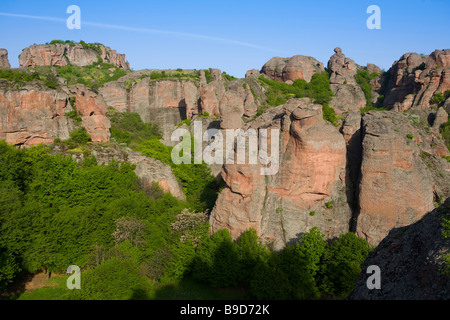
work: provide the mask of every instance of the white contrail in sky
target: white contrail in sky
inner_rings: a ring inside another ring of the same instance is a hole
[[[157,29],[139,28],[108,24],[91,22],[83,21],[81,25],[85,25],[95,27],[111,29],[127,31],[145,33],[157,34],[173,36],[194,38],[220,42],[233,44],[257,49],[266,51],[270,51],[274,52],[277,51],[266,47],[240,41],[229,39],[209,36],[197,34],[187,33],[172,31],[159,30]],[[66,19],[60,18],[41,16],[37,16],[21,14],[6,13],[0,12],[0,16],[4,16],[30,19],[51,21],[58,22],[66,22]]]

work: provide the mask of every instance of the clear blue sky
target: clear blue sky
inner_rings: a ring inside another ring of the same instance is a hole
[[[326,65],[336,46],[341,47],[346,55],[359,64],[374,63],[387,70],[403,53],[412,52],[429,54],[436,49],[450,48],[450,0],[374,0],[332,1],[274,0],[180,1],[150,1],[130,0],[126,1],[28,0],[0,0],[0,48],[7,48],[12,66],[17,68],[20,51],[29,45],[45,43],[55,39],[94,42],[100,42],[126,55],[133,69],[155,68],[166,69],[186,68],[199,69],[212,67],[217,68],[237,77],[243,77],[246,71],[254,68],[258,69],[273,56],[289,57],[298,54],[313,56]],[[66,12],[68,6],[73,4],[81,7],[82,21],[82,30],[67,30],[65,20],[70,16]],[[365,26],[369,15],[365,11],[373,3],[381,8],[381,30],[370,30]],[[41,20],[1,15],[5,13],[56,18],[61,20]],[[107,24],[130,29],[95,26],[87,22]],[[150,30],[170,31],[170,33],[155,32]]]

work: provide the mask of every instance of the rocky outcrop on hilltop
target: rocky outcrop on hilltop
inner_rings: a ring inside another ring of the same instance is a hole
[[[416,53],[406,53],[397,61],[393,65],[390,72],[390,79],[388,87],[388,91],[384,101],[384,105],[397,111],[405,111],[411,108],[420,109],[428,109],[431,103],[430,102],[436,93],[445,93],[445,91],[450,90],[450,48],[443,50],[436,50],[429,55],[420,55]]]
[[[329,105],[334,108],[337,114],[341,114],[348,111],[352,112],[357,111],[366,106],[366,99],[364,93],[359,85],[356,83],[355,76],[357,72],[357,64],[351,59],[346,57],[342,52],[342,48],[334,48],[335,54],[330,59],[327,66],[327,69],[330,75],[330,87],[334,95]]]
[[[323,64],[312,57],[300,55],[297,55],[290,58],[275,57],[268,61],[262,68],[261,73],[271,79],[288,83],[292,83],[298,79],[303,79],[310,83],[313,74],[324,71],[324,67]]]
[[[120,54],[110,48],[100,44],[96,44],[89,46],[83,46],[82,44],[62,43],[55,44],[33,45],[23,50],[19,57],[19,64],[21,68],[40,66],[65,66],[71,64],[83,67],[99,61],[100,58],[103,62],[112,64],[125,70],[129,70],[130,68],[124,54]]]
[[[450,237],[444,236],[443,231],[447,230],[443,225],[443,219],[450,219],[450,197],[444,204],[427,214],[420,220],[410,225],[392,230],[375,249],[368,256],[362,268],[363,272],[358,279],[354,290],[349,297],[350,300],[450,300],[450,279],[449,273],[450,267],[448,258],[450,247]],[[380,268],[381,276],[381,289],[368,290],[367,283],[369,275],[365,272],[370,265],[375,265]]]
[[[229,229],[232,237],[237,238],[248,228],[254,228],[266,243],[273,243],[275,249],[279,249],[294,241],[314,226],[318,226],[328,237],[335,236],[349,229],[351,212],[345,199],[345,168],[346,148],[344,139],[334,127],[323,120],[321,106],[312,104],[309,99],[292,99],[285,105],[274,108],[243,129],[281,129],[279,171],[276,175],[268,176],[261,175],[261,166],[245,164],[224,165],[222,176],[226,184],[225,189],[220,194],[210,220],[212,233],[224,227]]]
[[[8,51],[5,49],[0,49],[0,69],[9,69],[11,67],[8,58]]]
[[[328,71],[330,75],[330,84],[345,84],[356,85],[355,76],[357,72],[357,65],[352,59],[348,58],[342,53],[342,49],[338,47],[334,49],[335,54],[331,57],[328,63]]]

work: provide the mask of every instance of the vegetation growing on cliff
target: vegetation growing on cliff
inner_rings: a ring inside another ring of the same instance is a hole
[[[151,72],[150,76],[150,81],[161,80],[199,80],[199,72],[195,70],[191,72],[187,71],[183,71],[182,69],[179,69],[175,70],[169,70],[155,71]]]
[[[448,149],[450,150],[450,119],[445,123],[441,125],[440,131],[442,135],[442,137],[445,142]]]
[[[16,87],[16,89],[19,89],[29,82],[36,81],[41,81],[46,86],[51,89],[56,89],[59,84],[58,80],[55,75],[50,72],[43,73],[35,72],[36,71],[29,72],[17,71],[9,69],[0,69],[0,79],[6,80]]]
[[[85,49],[89,49],[93,50],[99,55],[103,54],[102,53],[101,47],[99,47],[103,45],[99,43],[86,43],[86,42],[82,40],[79,42],[78,43],[74,41],[70,40],[53,40],[45,44],[49,45],[48,44],[52,45],[57,44],[68,44],[72,47],[76,45],[77,44],[81,44],[84,50]]]
[[[185,164],[175,165],[172,161],[171,156],[173,148],[165,145],[160,141],[160,135],[159,128],[155,125],[144,123],[137,113],[120,113],[111,109],[108,114],[111,120],[111,137],[117,141],[126,143],[132,148],[149,157],[159,160],[164,163],[170,165],[174,174],[180,182],[184,190],[191,208],[200,211],[208,209],[212,209],[216,200],[220,186],[215,181],[207,164],[195,164],[189,165]]]
[[[139,114],[129,112],[121,113],[112,108],[108,109],[108,117],[111,122],[111,138],[120,143],[125,143],[129,145],[133,142],[136,144],[152,138],[156,138],[161,139],[160,128],[156,125],[143,122]]]
[[[376,72],[370,73],[366,70],[365,70],[358,68],[355,78],[356,81],[360,86],[364,93],[366,100],[366,105],[369,106],[373,106],[372,101],[372,86],[370,85],[370,81],[380,75]]]
[[[309,83],[302,79],[297,79],[292,85],[285,83],[269,79],[264,76],[259,76],[258,81],[266,90],[265,94],[267,98],[267,105],[274,107],[285,104],[290,98],[298,98],[309,97],[315,102],[323,106],[323,116],[325,120],[336,126],[338,125],[336,115],[333,108],[329,107],[328,103],[330,102],[333,96],[330,86],[328,73],[326,71],[314,74],[310,82]],[[260,108],[261,112],[265,109],[264,108]]]
[[[258,77],[259,83],[267,89],[265,93],[267,98],[268,105],[275,107],[286,103],[290,98],[299,98],[308,97],[320,104],[325,104],[330,102],[333,95],[329,85],[329,77],[327,72],[320,73],[313,74],[311,81],[309,83],[302,79],[297,79],[292,85],[269,79],[263,76]]]
[[[95,62],[91,65],[83,67],[72,65],[68,65],[61,67],[54,67],[59,77],[67,80],[67,85],[84,84],[95,92],[107,82],[116,81],[127,74],[126,71],[111,64],[100,62]]]

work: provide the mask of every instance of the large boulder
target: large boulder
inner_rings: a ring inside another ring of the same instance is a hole
[[[355,76],[357,72],[357,67],[355,62],[351,59],[346,57],[342,52],[342,48],[335,48],[334,50],[335,54],[331,57],[328,63],[328,71],[330,74],[330,84],[345,84],[356,85]]]
[[[334,95],[329,105],[334,108],[337,114],[341,114],[347,112],[354,112],[366,106],[367,102],[364,93],[359,85],[356,83],[355,76],[357,72],[357,64],[351,59],[346,57],[342,52],[341,48],[334,48],[335,54],[330,59],[328,63],[328,71],[330,75],[330,87]],[[374,69],[376,66],[370,64],[369,68]]]
[[[297,55],[290,58],[285,58],[275,57],[268,61],[262,68],[261,73],[271,79],[283,82],[291,83],[298,79],[303,79],[310,83],[313,74],[324,71],[324,67],[323,64],[312,57],[300,55]]]
[[[73,45],[68,43],[66,44],[55,44],[33,45],[23,50],[19,57],[19,64],[21,68],[40,66],[64,66],[70,64],[77,65],[83,67],[99,61],[99,58],[106,62],[114,65],[125,70],[130,70],[129,64],[125,59],[125,54],[120,54],[110,48],[100,44],[96,45],[97,50],[92,48],[86,48],[79,44],[75,44]]]
[[[0,49],[0,69],[9,69],[11,67],[8,58],[8,51],[5,49]]]
[[[347,84],[330,84],[330,88],[334,95],[330,101],[329,105],[335,110],[336,114],[340,114],[348,112],[358,112],[360,109],[365,107],[367,103],[364,93],[359,85]]]
[[[226,186],[219,196],[210,218],[212,234],[222,228],[228,228],[232,237],[236,239],[248,228],[256,229],[261,239],[267,243],[272,243],[275,249],[280,249],[289,243],[294,242],[304,233],[317,225],[329,238],[348,231],[351,218],[351,211],[345,199],[345,170],[346,146],[344,138],[334,127],[323,120],[322,107],[311,103],[308,98],[291,100],[285,105],[273,108],[243,128],[245,129],[272,129],[280,130],[279,171],[274,175],[261,175],[262,164],[224,164],[222,175]],[[269,145],[272,138],[269,132]]]

